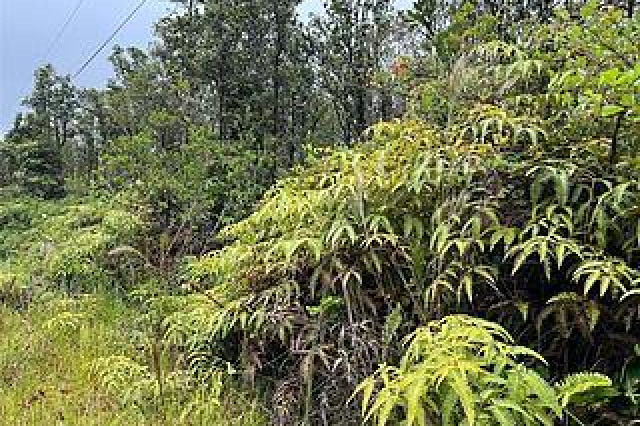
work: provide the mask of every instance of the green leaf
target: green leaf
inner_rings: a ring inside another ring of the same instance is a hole
[[[600,297],[603,297],[606,293],[609,288],[611,280],[611,277],[607,276],[604,276],[600,281]]]
[[[496,231],[491,235],[490,240],[490,249],[493,250],[496,244],[502,239],[503,235],[502,231],[501,229]]]
[[[380,409],[378,419],[378,426],[385,426],[387,423],[392,411],[396,404],[396,396],[386,395],[385,394],[386,398]]]
[[[369,402],[373,393],[375,385],[375,378],[371,377],[365,380],[356,390],[356,392],[361,391],[363,392],[362,409],[361,413],[363,417],[364,417],[368,407],[369,406]]]
[[[528,317],[529,307],[529,303],[527,302],[519,301],[515,303],[516,307],[521,314],[523,318],[523,321],[527,321]]]
[[[526,248],[517,256],[513,266],[512,272],[512,276],[515,275],[522,266],[527,259],[531,253],[531,251]]]
[[[451,385],[457,394],[462,405],[468,425],[473,426],[475,423],[476,418],[475,405],[475,398],[472,390],[467,380],[467,376],[462,372],[454,372],[451,376]]]
[[[464,256],[470,244],[470,241],[466,239],[456,239],[455,242],[456,247],[460,256]]]
[[[470,274],[465,274],[462,279],[462,280],[466,293],[469,303],[473,303],[473,283],[472,278]]]
[[[557,386],[557,391],[559,395],[560,403],[563,408],[567,407],[571,404],[573,399],[577,396],[593,390],[597,388],[609,388],[612,386],[612,382],[610,378],[602,374],[594,373],[576,373],[565,378],[561,384]]]
[[[617,68],[613,68],[601,73],[600,78],[599,80],[601,85],[611,85],[616,82],[617,79],[620,72]]]
[[[602,107],[601,112],[601,116],[604,117],[608,117],[616,115],[626,110],[622,107],[618,105],[606,105]]]
[[[625,293],[621,298],[620,300],[622,301],[630,297],[639,296],[640,296],[640,289],[635,289],[625,292]]]
[[[426,414],[423,406],[421,400],[425,393],[424,382],[420,380],[417,380],[412,382],[406,392],[407,406],[407,424],[410,425],[417,424],[420,426],[426,426]]]
[[[600,279],[601,274],[602,273],[595,271],[594,272],[590,274],[585,283],[584,288],[584,293],[585,297],[587,295],[594,284],[594,283]]]
[[[495,420],[497,420],[500,426],[518,426],[515,420],[508,411],[503,407],[493,406],[489,408]]]
[[[556,250],[556,256],[557,264],[558,268],[562,268],[561,267],[565,258],[566,251],[567,245],[561,243],[557,245]]]

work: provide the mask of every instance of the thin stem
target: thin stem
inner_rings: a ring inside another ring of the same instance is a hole
[[[609,164],[611,168],[614,166],[618,152],[618,136],[623,116],[624,116],[625,112],[620,112],[622,113],[617,114],[616,119],[614,130],[612,137],[609,159]]]

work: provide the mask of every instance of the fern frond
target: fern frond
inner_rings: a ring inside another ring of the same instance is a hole
[[[589,393],[598,390],[608,389],[612,387],[612,382],[610,378],[605,375],[599,373],[585,372],[573,374],[563,379],[564,380],[555,386],[561,406],[565,408],[572,404],[578,396],[584,396]]]

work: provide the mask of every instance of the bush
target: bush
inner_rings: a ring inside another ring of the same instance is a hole
[[[0,217],[9,224],[3,231],[7,236],[2,247],[5,258],[0,264],[0,274],[3,278],[1,287],[5,292],[26,291],[31,293],[46,289],[56,288],[71,291],[84,291],[111,284],[115,271],[108,257],[109,251],[121,245],[131,244],[141,235],[144,224],[138,216],[110,203],[87,199],[69,200],[62,203],[25,199],[21,202],[6,202],[0,205]]]

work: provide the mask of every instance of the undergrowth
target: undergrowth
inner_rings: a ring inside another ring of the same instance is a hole
[[[626,18],[619,9],[590,4],[581,9],[579,21],[564,12],[508,40],[475,40],[451,63],[435,53],[407,64],[408,113],[402,118],[371,125],[358,145],[324,150],[309,149],[305,162],[275,184],[253,209],[260,185],[235,193],[232,182],[249,179],[249,161],[212,163],[194,161],[213,148],[194,145],[158,157],[150,134],[119,139],[112,157],[103,155],[102,185],[108,200],[93,197],[45,202],[24,198],[0,200],[0,335],[0,415],[7,424],[200,424],[353,425],[374,421],[379,425],[541,425],[628,424],[640,414],[640,156],[638,88],[640,84],[639,20]]]
[[[39,302],[20,312],[0,306],[0,424],[7,425],[192,425],[207,424],[258,425],[264,423],[264,416],[257,400],[246,394],[228,387],[223,397],[217,389],[205,387],[195,388],[178,398],[122,400],[125,388],[134,377],[130,373],[118,387],[110,387],[100,376],[100,365],[106,361],[112,370],[118,360],[129,360],[131,364],[144,366],[146,355],[138,344],[132,324],[140,313],[110,295],[95,295],[70,298],[52,294],[43,296]],[[145,383],[145,390],[153,389],[153,383]]]
[[[118,252],[134,245],[147,230],[141,215],[114,200],[107,202],[94,199],[69,199],[55,202],[24,198],[0,198],[0,393],[0,425],[165,425],[218,424],[255,425],[264,423],[264,413],[257,396],[246,393],[225,376],[191,377],[184,372],[188,363],[157,337],[155,327],[161,319],[162,312],[146,301],[150,287],[154,297],[164,292],[157,279],[148,279],[143,266],[118,259]]]

